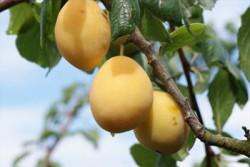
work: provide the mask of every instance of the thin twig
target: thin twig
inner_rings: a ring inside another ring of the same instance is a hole
[[[75,106],[74,109],[68,113],[66,122],[62,126],[60,132],[56,137],[56,139],[52,145],[51,146],[47,148],[47,152],[45,157],[44,160],[44,167],[49,167],[50,165],[50,158],[52,153],[55,149],[56,147],[59,143],[64,134],[67,130],[70,124],[75,117],[77,113],[78,110],[77,110]],[[80,98],[77,100],[80,101]]]
[[[208,69],[208,66],[206,65],[201,65],[199,66],[192,66],[192,68],[194,68],[200,71],[203,71]]]
[[[189,63],[186,58],[182,48],[178,50],[178,53],[181,60],[182,65],[184,72],[185,77],[187,81],[190,98],[192,107],[195,110],[199,120],[202,125],[204,126],[204,122],[202,118],[201,114],[197,101],[196,97],[194,93],[191,77],[190,77],[191,63],[193,63],[194,62]],[[213,155],[214,157],[214,153],[210,146],[208,144],[204,143],[205,150],[206,154],[206,167],[211,167],[211,159]],[[170,23],[170,30],[173,31],[175,30],[175,28],[171,22]]]
[[[189,94],[191,99],[191,103],[193,108],[196,112],[199,120],[202,125],[204,126],[204,122],[202,118],[201,114],[197,101],[196,96],[195,96],[192,83],[189,71],[190,71],[190,65],[186,58],[184,53],[182,49],[179,49],[178,52],[181,60],[182,66],[184,70],[184,74],[187,81],[188,85]],[[206,167],[211,167],[211,158],[214,154],[211,148],[205,143],[204,143],[206,155]]]
[[[24,2],[29,2],[29,0],[4,0],[0,2],[0,12],[1,12],[7,9],[11,8],[11,7]]]
[[[244,130],[245,134],[243,135],[248,139],[246,140],[250,141],[250,130],[248,129],[244,126],[241,128]]]
[[[195,52],[191,60],[190,59],[190,64],[192,67],[195,61],[198,57],[198,54],[196,53]]]
[[[182,49],[179,49],[178,51],[181,61],[184,72],[184,74],[188,84],[188,88],[191,100],[192,106],[192,108],[196,111],[198,118],[201,123],[201,124],[205,125],[204,124],[201,114],[196,98],[194,92],[192,83],[191,78],[189,73],[190,69],[190,65],[186,58],[184,53]]]
[[[157,56],[153,45],[146,40],[138,29],[136,29],[127,40],[127,43],[132,42],[138,46],[141,50],[147,56],[148,62],[152,67],[156,76],[161,80],[164,85],[165,89],[171,94],[180,107],[183,113],[184,117],[186,121],[189,125],[196,136],[198,138],[209,145],[214,145],[223,148],[246,155],[246,156],[250,157],[250,142],[245,140],[241,140],[233,139],[219,135],[213,134],[206,130],[200,122],[194,113],[186,97],[183,96],[177,87],[166,68],[163,66]]]

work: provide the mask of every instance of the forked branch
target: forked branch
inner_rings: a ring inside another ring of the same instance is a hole
[[[161,63],[157,56],[154,48],[152,44],[146,40],[138,29],[136,29],[127,40],[126,42],[132,42],[137,45],[146,56],[148,60],[148,63],[152,66],[154,73],[162,82],[167,92],[171,94],[180,107],[183,113],[185,120],[189,125],[196,136],[198,138],[202,141],[210,145],[214,145],[223,148],[236,152],[240,153],[249,157],[250,157],[250,141],[233,139],[219,135],[213,134],[206,130],[202,124],[201,124],[196,116],[193,111],[186,97],[183,96],[177,87],[175,83],[167,70]]]

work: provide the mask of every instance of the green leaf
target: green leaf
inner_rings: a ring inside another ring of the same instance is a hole
[[[196,140],[196,138],[194,133],[191,129],[189,132],[189,134],[187,140],[184,146],[185,149],[186,147],[186,150],[189,150],[187,151],[191,150],[192,146],[193,147]]]
[[[99,132],[96,130],[92,130],[88,131],[82,131],[82,133],[86,139],[93,143],[94,146],[97,147],[98,147],[98,141],[100,137]]]
[[[114,40],[124,35],[130,34],[135,29],[139,22],[140,18],[140,9],[139,4],[137,0],[114,0],[112,1],[111,16],[111,24],[112,36],[112,40]]]
[[[175,159],[177,161],[182,161],[189,155],[188,151],[192,148],[196,140],[195,134],[190,130],[188,137],[184,146],[177,152],[171,155],[173,159]]]
[[[40,137],[40,141],[46,140],[48,138],[53,136],[54,137],[58,136],[58,133],[52,130],[48,129],[43,129],[45,130],[41,133]]]
[[[171,155],[172,158],[177,161],[183,161],[189,154],[189,152],[188,151],[184,149],[180,149],[178,152]]]
[[[234,55],[234,53],[237,48],[237,46],[235,42],[230,40],[222,40],[220,41],[222,45],[223,46],[225,51],[226,51],[226,54],[230,56],[230,55]]]
[[[247,10],[241,17],[242,24],[239,30],[237,39],[237,43],[239,51],[239,58],[240,66],[246,77],[249,82],[250,82],[250,45],[249,46],[250,40],[250,6]]]
[[[109,50],[109,52],[113,52],[111,54],[114,56],[116,56],[120,54],[121,46],[121,44],[125,42],[130,35],[127,35],[120,37],[111,43]],[[124,52],[123,54],[127,56],[130,56],[134,54],[139,52],[139,48],[133,43],[129,43],[125,45],[124,46]],[[109,54],[111,53],[107,53],[106,56],[106,57],[110,56]]]
[[[63,115],[63,114],[60,113],[58,109],[59,104],[60,104],[59,102],[55,102],[55,103],[51,105],[48,111],[45,116],[45,127],[49,128],[48,127],[50,126],[51,123],[53,127],[56,124],[60,123],[61,119]]]
[[[46,41],[50,39],[54,41],[54,30],[57,17],[58,14],[60,10],[61,6],[61,0],[51,1],[53,0],[44,0],[42,6],[41,13],[40,30],[40,43],[42,47],[45,45]]]
[[[160,84],[156,82],[152,82],[153,90],[162,91],[164,92],[165,88],[163,86],[161,82]],[[157,79],[157,78],[156,77],[156,79]]]
[[[196,37],[195,37],[191,34],[188,31],[186,26],[182,26],[170,34],[170,40],[173,42],[165,44],[162,46],[164,51],[169,53],[177,51],[180,48],[184,46],[198,41],[200,39]],[[195,34],[198,36],[201,35],[205,28],[205,25],[200,23],[192,23],[194,24],[190,24],[190,30]]]
[[[29,140],[22,143],[23,148],[24,147],[28,147],[29,146],[38,144],[39,141],[35,140]]]
[[[40,45],[39,25],[34,18],[33,21],[26,27],[21,29],[16,40],[16,45],[19,52],[21,56],[30,61],[38,64],[43,68],[47,67],[50,69],[54,67],[59,61],[61,57],[56,45],[55,42],[50,41],[50,40],[46,42],[44,48],[41,48]]]
[[[234,156],[239,156],[240,154],[241,153],[234,152],[226,149],[222,149],[222,153],[227,155]]]
[[[198,4],[205,9],[210,10],[213,8],[216,2],[216,0],[198,0]]]
[[[217,134],[219,133],[217,130],[211,129],[206,128],[208,131],[216,135]],[[222,132],[222,135],[229,138],[233,138],[230,134],[226,132]]]
[[[26,151],[16,157],[13,162],[13,167],[17,167],[19,162],[25,158],[32,153],[30,151]]]
[[[10,20],[9,25],[7,30],[7,34],[18,34],[21,28],[27,24],[34,19],[34,17],[33,13],[32,8],[29,4],[25,3],[22,3],[18,5],[11,8],[10,9]]]
[[[88,74],[93,74],[96,68],[93,69],[88,71],[83,71],[86,72]]]
[[[45,120],[48,120],[55,116],[57,113],[57,106],[58,108],[57,103],[56,103],[52,105],[49,110],[45,117]]]
[[[221,133],[224,125],[231,114],[232,110],[234,104],[236,99],[233,92],[232,87],[230,83],[230,75],[228,71],[222,68],[218,71],[218,72],[211,84],[209,86],[209,90],[208,97],[212,107],[213,111],[213,118],[216,126],[219,133]]]
[[[248,163],[246,164],[250,165],[250,159],[248,158],[244,158],[237,161],[240,163]]]
[[[225,27],[227,31],[231,34],[233,34],[233,35],[237,33],[237,29],[234,22],[230,21],[226,24],[226,26]]]
[[[166,21],[169,19],[171,19],[176,22],[180,23],[182,19],[183,19],[190,16],[190,14],[188,10],[187,9],[190,5],[190,3],[188,3],[184,0],[140,0],[140,3],[145,5],[153,14],[160,18],[164,21]]]
[[[35,18],[37,22],[40,22],[40,16],[42,5],[42,3],[34,3],[32,10],[33,9],[34,18]]]
[[[228,61],[226,62],[226,66],[231,75],[231,81],[233,89],[232,89],[236,98],[236,102],[238,103],[242,109],[248,100],[248,93],[246,85],[242,76],[239,70],[232,62]]]
[[[154,16],[150,11],[145,8],[143,12],[143,14],[141,22],[139,26],[139,28],[141,31],[143,35],[147,40],[152,41],[169,42],[170,42],[170,37],[168,32],[165,28],[161,20]]]
[[[205,39],[205,40],[201,42],[201,48],[202,54],[204,58],[204,59],[209,66],[213,65],[213,63],[218,62],[223,63],[224,65],[226,58],[225,54],[224,49],[220,41],[216,38],[211,38],[209,39]]]
[[[157,154],[154,152],[148,149],[147,149],[141,145],[140,144],[136,144],[134,145],[130,148],[130,152],[138,166],[143,167],[155,167],[155,165],[157,161]]]
[[[153,71],[152,67],[148,64],[148,61],[145,55],[139,52],[140,53],[137,53],[130,57],[133,59],[143,68],[150,78],[151,77],[153,76]]]
[[[36,165],[36,167],[42,167],[47,166],[47,165],[44,164],[45,160],[44,159],[40,159],[40,161],[39,159]],[[50,161],[50,163],[49,161],[48,167],[60,167],[61,165],[59,163]]]
[[[162,63],[168,70],[170,74],[174,79],[178,79],[181,76],[182,72],[180,71],[179,64],[179,58],[178,56],[174,56],[172,57],[167,54],[163,55],[162,56],[160,52],[160,59]]]
[[[197,5],[193,6],[192,6],[187,9],[191,12],[191,16],[188,20],[191,22],[189,23],[201,23],[205,22],[203,20],[203,9]]]
[[[78,111],[82,108],[80,107],[84,107],[82,106],[88,102],[88,96],[89,95],[85,94],[80,98],[79,99],[79,100],[77,104],[76,103],[74,109],[76,112],[80,112]]]
[[[220,164],[220,159],[223,158],[218,155],[215,155],[211,157],[211,163],[210,161],[211,165],[209,166],[214,167],[222,167]],[[206,158],[208,157],[205,157],[202,162],[200,166],[201,167],[207,167],[206,162]]]
[[[77,83],[72,83],[71,85],[63,89],[63,102],[66,104],[69,102],[72,97],[79,86],[79,84]]]
[[[156,167],[177,167],[176,162],[171,156],[167,155],[160,155],[160,156],[157,163]]]
[[[189,93],[188,87],[184,85],[178,84],[177,85],[178,88],[184,96],[185,97],[187,97],[190,103],[190,98],[191,100]]]
[[[196,73],[198,79],[197,80],[194,87],[194,90],[196,94],[200,94],[206,91],[208,87],[209,83],[210,73],[209,71],[200,71],[194,68],[191,69]]]

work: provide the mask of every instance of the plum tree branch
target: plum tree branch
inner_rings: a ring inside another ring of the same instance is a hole
[[[191,100],[191,104],[194,110],[196,111],[198,118],[202,125],[204,125],[204,124],[199,108],[194,92],[191,79],[189,72],[191,67],[190,68],[190,64],[187,60],[184,53],[182,48],[180,48],[179,50],[178,48],[178,53],[181,60],[182,65],[184,72],[185,77],[187,81],[189,93]],[[176,31],[175,30],[175,26],[171,23],[173,22],[169,21],[170,25],[170,32]]]
[[[191,100],[191,104],[193,108],[196,112],[199,120],[201,123],[202,124],[204,125],[204,123],[200,112],[196,98],[194,92],[191,79],[189,72],[190,70],[190,65],[186,58],[184,53],[182,49],[179,49],[178,51],[181,61],[184,72],[184,74],[186,78],[188,85],[189,92]]]
[[[52,153],[56,147],[59,143],[62,137],[62,136],[67,130],[70,124],[75,116],[77,112],[77,110],[73,110],[68,114],[66,122],[61,128],[60,134],[57,135],[55,140],[53,144],[49,147],[47,149],[46,155],[44,159],[44,167],[49,167],[50,165],[50,158]]]
[[[127,40],[126,43],[132,42],[137,45],[146,56],[148,60],[148,63],[152,66],[154,73],[162,82],[164,86],[168,93],[173,97],[180,107],[183,113],[185,120],[189,125],[196,136],[198,138],[203,142],[208,144],[213,145],[230,150],[236,152],[240,153],[249,157],[250,157],[250,142],[246,140],[241,140],[233,139],[226,137],[224,137],[218,134],[213,134],[206,130],[200,122],[194,113],[186,97],[183,96],[177,87],[174,81],[165,67],[163,66],[158,58],[154,48],[152,44],[145,39],[139,30],[140,29],[136,29]]]
[[[60,131],[57,135],[55,140],[52,145],[47,148],[47,151],[43,162],[43,166],[46,167],[50,167],[50,158],[52,153],[55,149],[56,147],[59,143],[65,133],[66,132],[67,132],[69,126],[73,120],[76,116],[79,110],[78,111],[79,107],[79,104],[83,97],[80,97],[76,99],[77,102],[73,109],[68,113],[67,118],[65,122],[61,127]]]
[[[29,2],[29,0],[4,0],[0,2],[0,12],[1,12],[11,7],[24,2]]]
[[[181,60],[182,65],[184,72],[185,77],[187,81],[188,86],[189,94],[191,101],[192,108],[194,109],[196,113],[201,124],[204,126],[204,122],[202,118],[201,114],[197,101],[193,88],[192,81],[190,75],[191,64],[188,62],[186,58],[182,48],[180,48],[179,50],[178,48],[178,53]],[[206,155],[206,167],[211,167],[211,157],[215,155],[213,151],[210,146],[206,143],[204,143]],[[173,22],[169,21],[170,25],[170,30],[171,32],[175,31],[175,26],[171,23]]]
[[[188,88],[191,101],[192,106],[194,110],[195,110],[199,120],[202,125],[204,126],[204,122],[202,118],[201,114],[197,101],[196,97],[194,93],[192,82],[190,75],[190,64],[187,60],[183,51],[183,49],[179,49],[178,51],[181,61],[184,72],[184,74],[186,78],[188,84]],[[212,149],[210,148],[208,144],[204,143],[205,147],[206,155],[206,167],[211,167],[211,158],[214,154]]]
[[[241,128],[244,130],[245,134],[244,136],[246,137],[249,142],[250,140],[250,130],[248,129],[244,126]]]

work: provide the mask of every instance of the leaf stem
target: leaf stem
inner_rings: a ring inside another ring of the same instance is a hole
[[[122,43],[120,46],[120,55],[123,56],[124,54],[124,45]]]

